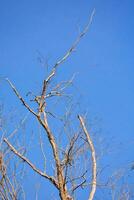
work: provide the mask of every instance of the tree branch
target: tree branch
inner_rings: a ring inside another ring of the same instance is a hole
[[[89,145],[90,151],[91,149],[92,164],[92,181],[91,186],[92,184],[91,188],[91,192],[90,192],[88,200],[93,200],[96,190],[97,181],[96,180],[97,172],[97,168],[95,151],[94,145],[91,138],[89,133],[88,132],[86,127],[85,124],[83,117],[82,118],[79,114],[78,117],[78,118],[80,122],[82,128],[87,139],[87,141]]]
[[[15,87],[12,83],[7,77],[6,80],[16,95],[22,103],[31,113],[37,117],[37,115],[30,107],[20,95],[16,88]]]
[[[95,10],[94,8],[89,19],[89,21],[86,27],[85,28],[80,34],[72,46],[60,60],[56,62],[52,69],[52,70],[46,80],[46,84],[47,83],[51,80],[53,76],[55,76],[56,71],[58,66],[62,64],[72,53],[76,48],[81,39],[82,38],[84,37],[88,30],[92,22],[94,14],[95,14]]]
[[[25,162],[37,173],[43,177],[47,179],[55,185],[58,190],[59,188],[59,187],[56,180],[52,177],[48,175],[47,174],[42,172],[38,169],[36,167],[33,163],[30,162],[32,161],[30,161],[24,156],[19,153],[10,143],[6,138],[4,138],[4,142],[7,144],[11,151]]]

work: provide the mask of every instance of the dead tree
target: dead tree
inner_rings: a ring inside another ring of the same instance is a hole
[[[57,72],[57,68],[69,57],[76,48],[79,42],[85,35],[91,24],[93,16],[95,11],[93,11],[90,17],[89,22],[82,33],[78,37],[72,46],[62,58],[56,62],[49,74],[43,82],[42,86],[42,90],[40,95],[36,95],[33,101],[37,102],[37,112],[28,104],[26,102],[22,96],[21,96],[16,88],[11,81],[7,77],[6,79],[13,91],[17,97],[25,107],[37,120],[44,131],[50,144],[52,151],[52,156],[55,162],[55,174],[49,176],[48,173],[40,170],[24,155],[17,149],[11,143],[8,138],[4,137],[4,141],[12,152],[18,157],[31,167],[32,170],[49,181],[52,184],[56,187],[59,192],[59,195],[62,200],[73,200],[73,195],[76,190],[81,187],[82,188],[89,186],[91,190],[89,194],[88,200],[92,200],[94,197],[96,189],[96,158],[94,145],[89,132],[86,127],[84,117],[78,115],[78,119],[80,123],[81,129],[73,134],[65,148],[60,148],[57,143],[55,133],[50,129],[51,124],[48,121],[48,115],[54,116],[54,114],[47,111],[47,102],[49,98],[62,96],[62,93],[65,87],[66,89],[66,84],[64,84],[60,83],[56,85],[50,91],[50,87],[52,79],[56,76]],[[86,176],[88,169],[86,169],[83,173],[76,177],[70,174],[70,169],[74,167],[75,160],[75,156],[78,155],[80,156],[82,152],[86,151],[89,150],[90,152],[89,157],[91,154],[91,166],[87,168],[92,168],[91,173],[91,182],[89,183]],[[2,157],[0,163],[2,167]],[[79,144],[80,139],[81,143]]]

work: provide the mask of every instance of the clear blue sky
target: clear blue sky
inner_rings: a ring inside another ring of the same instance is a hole
[[[38,91],[45,74],[45,69],[38,61],[38,50],[48,61],[49,65],[54,64],[57,58],[61,57],[74,41],[78,34],[78,29],[82,29],[87,22],[91,11],[96,7],[96,13],[91,28],[85,37],[80,43],[76,51],[62,67],[59,71],[59,76],[63,79],[71,77],[74,72],[78,72],[75,83],[82,97],[84,110],[88,109],[89,118],[95,116],[101,119],[101,125],[102,130],[101,135],[112,148],[111,139],[116,149],[111,149],[114,151],[110,154],[111,159],[104,161],[110,163],[114,163],[114,167],[128,166],[134,159],[133,153],[134,139],[134,105],[134,54],[134,16],[133,12],[134,4],[133,0],[113,0],[109,1],[103,0],[76,0],[72,1],[54,0],[26,0],[20,1],[14,0],[10,1],[4,0],[0,0],[0,75],[5,76],[12,80],[23,95],[24,95],[30,90]],[[0,95],[1,99],[7,107],[20,105],[10,92],[6,85],[1,83],[2,92]],[[10,104],[8,103],[10,97]]]

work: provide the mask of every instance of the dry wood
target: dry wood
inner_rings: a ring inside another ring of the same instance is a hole
[[[93,200],[95,194],[97,182],[96,180],[97,172],[97,168],[95,151],[94,145],[90,136],[89,132],[88,132],[86,127],[85,124],[84,120],[82,116],[78,115],[78,118],[79,120],[85,135],[88,143],[89,145],[90,150],[91,150],[92,166],[92,177],[91,188],[91,192],[90,192],[88,200]]]

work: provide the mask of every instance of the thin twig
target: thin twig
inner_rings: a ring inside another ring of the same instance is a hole
[[[79,188],[79,187],[83,187],[83,184],[85,184],[86,180],[83,180],[80,184],[76,185],[72,190],[72,192],[73,192]]]
[[[12,83],[7,77],[6,80],[9,84],[12,89],[16,95],[20,100],[25,107],[34,115],[37,117],[37,115],[30,107],[20,95],[16,88],[15,87]]]
[[[9,134],[8,139],[14,136],[18,131],[23,124],[24,124],[28,117],[29,113],[29,111],[27,114],[21,121],[13,131]]]
[[[41,137],[41,128],[39,126],[39,141],[41,150],[44,160],[44,172],[46,172],[46,167],[47,163],[45,154],[43,146],[43,141]]]

